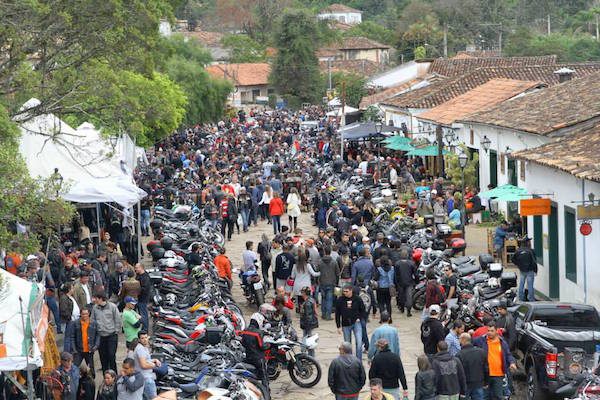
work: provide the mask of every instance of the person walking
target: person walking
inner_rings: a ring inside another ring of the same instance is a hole
[[[118,337],[117,333],[121,330],[121,318],[116,305],[107,301],[106,293],[96,293],[93,298],[94,305],[91,319],[95,321],[100,339],[98,350],[103,372],[109,369],[116,370],[116,353],[118,341]]]
[[[135,370],[135,361],[131,358],[125,358],[122,365],[121,373],[116,383],[117,389],[117,400],[142,400],[144,395],[144,378],[141,373]]]
[[[59,300],[59,312],[61,321],[59,322],[65,324],[65,336],[70,344],[71,337],[66,334],[66,333],[69,328],[69,324],[73,321],[79,319],[80,315],[80,309],[78,304],[74,296],[74,290],[72,282],[67,282],[62,285],[61,290],[61,294]]]
[[[360,297],[354,294],[352,285],[346,284],[343,289],[342,294],[337,300],[335,311],[335,318],[338,334],[343,332],[344,342],[350,342],[354,333],[356,356],[360,361],[362,358],[362,347],[363,343],[361,318],[366,312],[364,303]]]
[[[352,343],[345,341],[339,346],[339,356],[331,362],[328,372],[328,386],[334,395],[336,400],[357,400],[359,396],[360,391],[364,385],[366,380],[366,376],[364,368],[361,362],[356,356],[352,355]]]
[[[141,317],[142,325],[143,330],[148,331],[149,325],[148,308],[148,304],[152,297],[153,288],[151,279],[145,268],[140,262],[135,265],[136,278],[140,282],[141,290],[137,300],[137,309]]]
[[[397,328],[393,327],[390,315],[386,310],[381,313],[381,319],[382,325],[374,330],[371,337],[371,343],[375,343],[381,339],[385,339],[388,345],[389,350],[396,355],[400,356],[399,336]],[[368,359],[372,360],[378,350],[376,346],[369,346]]]
[[[77,400],[95,400],[96,396],[96,392],[94,379],[91,375],[90,368],[84,365],[80,369],[80,377],[78,389],[77,394]]]
[[[273,197],[269,204],[269,215],[272,221],[274,234],[276,235],[281,232],[281,217],[284,213],[284,206],[283,201],[280,197],[279,192],[273,192]]]
[[[276,256],[275,261],[275,266],[274,273],[276,281],[274,287],[276,289],[280,287],[286,287],[287,281],[291,274],[296,261],[295,262],[295,257],[291,254],[292,246],[285,243],[283,252]]]
[[[226,254],[226,248],[222,246],[219,250],[219,254],[214,258],[213,262],[215,266],[217,273],[220,278],[226,279],[231,287],[232,279],[232,265],[230,260]]]
[[[320,289],[322,294],[321,305],[321,318],[325,320],[332,320],[331,313],[333,312],[334,292],[334,288],[338,285],[339,279],[341,273],[340,264],[333,259],[331,255],[331,246],[325,246],[323,250],[324,255],[322,256],[318,268],[321,274],[320,277]]]
[[[112,370],[108,370],[103,374],[103,379],[98,389],[97,394],[96,400],[117,400],[117,385],[116,387],[117,376],[116,372]]]
[[[271,242],[268,237],[264,232],[261,236],[261,240],[257,247],[257,252],[258,252],[261,264],[261,270],[262,276],[266,286],[267,290],[271,288],[269,281],[269,270],[271,266],[272,257],[271,252]],[[275,282],[272,283],[275,285]]]
[[[267,218],[267,223],[270,224],[272,223],[269,212],[270,203],[273,197],[273,193],[272,189],[269,185],[265,185],[259,205],[260,206],[262,215]]]
[[[538,267],[535,253],[531,247],[531,239],[527,237],[521,241],[520,246],[513,255],[512,261],[519,269],[520,273],[520,277],[518,291],[518,296],[520,301],[528,301],[532,302],[535,301],[534,280],[537,273]],[[525,284],[527,287],[527,300],[525,297]]]
[[[294,282],[292,292],[296,299],[296,311],[299,312],[299,308],[303,301],[301,290],[305,287],[311,287],[311,282],[312,278],[320,276],[321,273],[315,270],[312,265],[307,262],[307,257],[306,250],[302,246],[298,248],[296,256],[296,262],[293,267],[290,277]]]
[[[456,356],[461,350],[461,345],[459,339],[460,335],[464,332],[465,328],[464,323],[459,320],[455,320],[452,324],[452,326],[448,334],[446,335],[445,340],[448,345],[448,351],[451,356]]]
[[[431,366],[428,355],[420,355],[417,360],[418,371],[415,376],[415,393],[414,400],[436,400],[436,390],[435,373]]]
[[[505,398],[505,384],[507,384],[508,376],[509,372],[514,372],[516,369],[515,361],[510,351],[508,343],[499,335],[496,325],[494,321],[490,321],[487,325],[487,334],[474,340],[474,344],[483,350],[488,367],[487,370],[488,376],[487,380],[488,384],[487,397],[488,400],[501,400]]]
[[[473,346],[470,333],[462,333],[460,336],[461,351],[456,355],[461,362],[465,373],[466,386],[466,397],[470,400],[484,400],[484,391],[483,387],[487,386],[488,364],[483,349]]]
[[[436,381],[436,386],[437,400],[458,400],[460,396],[465,394],[466,390],[466,385],[464,369],[460,361],[455,357],[451,356],[448,352],[448,346],[446,342],[442,340],[437,345],[437,352],[432,358],[432,366],[435,373]]]
[[[302,300],[303,300],[300,306],[300,326],[303,331],[303,340],[306,341],[306,338],[311,335],[313,330],[319,327],[317,315],[318,315],[316,302],[312,296],[310,287],[307,286],[302,288],[301,292]],[[308,354],[314,357],[315,353],[315,349],[309,349]]]
[[[292,187],[286,199],[287,211],[290,229],[294,230],[297,229],[298,223],[298,219],[301,215],[301,211],[300,207],[302,202],[300,196],[296,187]]]
[[[100,342],[100,336],[98,333],[96,322],[90,319],[90,313],[89,309],[85,308],[81,310],[80,318],[73,322],[73,327],[72,331],[73,337],[72,341],[73,357],[73,365],[80,367],[82,361],[85,360],[87,366],[89,367],[91,376],[95,377],[94,359],[93,358],[94,352],[98,349]]]
[[[119,309],[122,310],[125,305],[124,299],[127,297],[131,297],[137,300],[139,297],[142,290],[140,282],[136,277],[136,274],[134,270],[128,270],[126,274],[127,278],[122,283],[118,292],[119,302]]]
[[[73,292],[73,296],[75,299],[80,310],[80,311],[89,306],[92,302],[92,290],[91,286],[89,282],[90,275],[88,271],[82,270],[79,277],[74,286]]]
[[[122,321],[124,334],[126,342],[126,346],[129,347],[133,340],[138,338],[138,334],[142,328],[142,323],[141,316],[135,310],[135,308],[138,303],[133,297],[127,296],[124,301],[125,305],[122,315]]]
[[[67,352],[62,352],[60,356],[60,365],[56,369],[57,374],[61,375],[61,381],[69,383],[63,386],[61,397],[64,400],[76,400],[79,385],[80,373],[79,368],[73,364],[73,357],[71,353]]]
[[[385,311],[391,314],[391,296],[390,292],[394,284],[395,277],[394,269],[387,255],[383,255],[378,261],[380,265],[374,269],[373,279],[377,284],[376,290],[378,307],[380,312],[380,324],[382,321],[381,314]]]
[[[377,347],[377,353],[372,360],[369,372],[369,379],[377,378],[381,379],[382,383],[383,391],[391,395],[394,400],[400,400],[400,391],[399,386],[402,385],[403,391],[403,396],[408,396],[408,389],[407,382],[402,362],[398,354],[393,353],[390,348],[386,339],[382,338],[377,340],[372,347]]]
[[[407,317],[411,317],[412,302],[412,298],[414,287],[416,281],[417,267],[413,260],[409,258],[409,252],[405,249],[399,249],[399,259],[396,263],[394,269],[394,282],[397,294],[397,304],[400,311],[402,314],[406,310]]]
[[[421,338],[424,348],[424,353],[427,355],[431,355],[436,354],[438,342],[443,341],[445,337],[445,331],[443,326],[439,319],[439,314],[441,309],[439,305],[435,304],[429,308],[429,317],[422,322],[420,330],[421,332]]]

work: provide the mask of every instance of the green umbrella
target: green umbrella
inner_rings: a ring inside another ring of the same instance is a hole
[[[381,142],[388,144],[394,144],[398,143],[403,144],[407,144],[411,142],[411,139],[403,136],[394,135],[386,138]]]
[[[499,200],[510,201],[517,201],[525,198],[528,194],[527,190],[523,188],[508,184],[489,190],[478,194],[482,197],[490,198],[494,198]]]
[[[425,147],[419,148],[415,148],[415,149],[407,153],[408,156],[437,156],[439,150],[437,146],[427,146]],[[448,154],[448,152],[449,151],[443,150],[442,154]]]
[[[406,151],[407,152],[414,150],[413,146],[407,143],[392,143],[384,145],[385,148],[392,150]]]

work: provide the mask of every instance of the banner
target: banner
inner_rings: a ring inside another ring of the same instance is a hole
[[[523,199],[519,201],[520,205],[520,214],[522,217],[529,216],[533,216],[550,215],[551,211],[551,200],[543,198],[536,198],[532,199]]]

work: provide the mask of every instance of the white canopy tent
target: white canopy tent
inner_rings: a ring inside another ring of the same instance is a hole
[[[332,117],[341,117],[342,115],[342,108],[339,108],[335,110],[329,112],[325,115]],[[343,113],[344,115],[354,113],[359,111],[358,109],[350,106],[345,106],[344,109]]]
[[[0,371],[13,371],[25,369],[28,364],[39,367],[43,365],[40,348],[43,343],[38,343],[38,339],[43,341],[47,327],[47,314],[42,313],[44,294],[43,285],[33,283],[18,277],[0,268],[0,308],[3,312],[0,318],[0,333],[2,333],[2,341],[6,348],[6,357],[0,357]]]
[[[132,169],[124,168],[110,145],[91,124],[82,124],[77,131],[51,113],[25,120],[20,124],[21,134],[19,150],[27,165],[30,175],[35,178],[49,178],[54,175],[56,168],[63,179],[65,189],[61,196],[67,200],[86,203],[107,202],[116,202],[124,207],[130,207],[147,195],[136,186],[131,176]],[[35,107],[40,101],[36,99],[31,99],[22,107],[25,109]],[[134,155],[134,147],[130,152]]]

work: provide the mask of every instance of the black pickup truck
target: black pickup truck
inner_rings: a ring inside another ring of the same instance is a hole
[[[519,370],[526,375],[527,383],[527,400],[538,400],[554,398],[557,389],[569,383],[583,371],[590,370],[594,367],[594,354],[596,350],[596,346],[600,344],[600,318],[597,311],[593,306],[581,304],[546,302],[522,303],[513,310],[517,334],[516,347],[513,351]],[[560,397],[565,398],[563,393]]]

